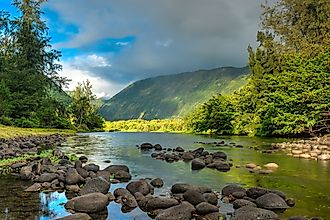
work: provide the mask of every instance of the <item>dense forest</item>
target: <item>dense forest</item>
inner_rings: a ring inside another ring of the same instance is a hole
[[[326,0],[311,1],[287,0],[281,0],[271,6],[264,5],[261,20],[262,29],[256,34],[259,45],[256,49],[249,47],[249,65],[251,73],[248,83],[232,95],[225,95],[219,94],[200,106],[186,118],[191,128],[198,133],[207,131],[217,133],[245,135],[276,136],[319,135],[330,133],[330,10],[330,2]]]
[[[97,109],[94,106],[95,98],[91,92],[91,87],[88,82],[78,85],[71,98],[62,89],[68,81],[66,78],[60,77],[58,73],[63,67],[58,63],[61,56],[60,51],[54,50],[51,45],[47,27],[42,18],[41,4],[46,1],[28,1],[14,0],[13,5],[18,9],[19,17],[14,17],[6,11],[0,11],[0,124],[9,125],[13,125],[21,127],[40,127],[63,128],[75,128],[85,130],[97,128],[102,128],[103,121],[97,113]]]

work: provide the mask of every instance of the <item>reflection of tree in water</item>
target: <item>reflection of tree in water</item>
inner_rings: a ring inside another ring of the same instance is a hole
[[[65,195],[65,193],[52,192],[50,193],[40,193],[40,199],[42,210],[42,215],[40,218],[40,220],[54,219],[68,215],[68,214],[65,210],[64,205],[67,201],[67,199]]]
[[[90,157],[97,156],[95,155],[99,153],[98,149],[103,147],[107,145],[111,139],[103,137],[95,136],[80,135],[78,136],[69,137],[66,142],[62,144],[61,150],[66,153],[74,153],[80,155],[86,155]]]

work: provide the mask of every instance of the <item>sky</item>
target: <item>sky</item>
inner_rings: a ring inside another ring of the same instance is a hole
[[[171,74],[227,66],[241,67],[247,65],[247,49],[248,45],[256,46],[256,33],[259,27],[262,0],[48,0],[43,7],[44,14],[43,18],[47,24],[54,48],[62,52],[61,62],[63,69],[60,75],[67,77],[72,80],[68,90],[73,90],[77,83],[89,79],[93,86],[94,93],[99,97],[109,98],[134,81],[159,75]],[[10,4],[11,0],[0,0],[0,10],[7,10],[15,15],[15,9]]]

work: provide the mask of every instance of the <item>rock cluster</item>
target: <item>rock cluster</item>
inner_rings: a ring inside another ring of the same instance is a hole
[[[119,188],[114,191],[115,201],[118,203],[122,204],[122,208],[125,212],[130,211],[138,207],[143,211],[148,213],[149,216],[158,220],[188,220],[193,218],[198,219],[214,219],[218,220],[222,215],[219,211],[217,194],[213,193],[211,189],[207,187],[191,185],[192,184],[174,184],[171,189],[171,197],[165,197],[153,196],[154,189],[148,181],[144,179],[130,182],[125,188]]]
[[[318,160],[330,160],[330,137],[324,137],[320,138],[314,138],[306,140],[303,140],[292,142],[277,143],[272,145],[273,150],[283,150],[287,152],[287,155],[300,158]]]
[[[6,159],[20,156],[25,154],[32,153],[34,154],[38,152],[38,150],[42,148],[42,149],[51,148],[59,146],[65,141],[65,137],[63,135],[55,134],[54,135],[42,136],[37,136],[21,137],[10,139],[0,139],[0,159]]]
[[[205,168],[205,167],[215,169],[219,171],[226,172],[231,169],[232,163],[227,160],[227,154],[221,151],[211,153],[207,151],[203,148],[198,148],[192,151],[186,151],[181,147],[177,147],[173,149],[171,148],[163,148],[160,144],[153,145],[150,143],[143,143],[138,147],[142,150],[151,150],[155,151],[151,153],[151,157],[159,160],[163,160],[167,162],[186,161],[186,162],[191,161],[191,170],[199,170]]]
[[[254,187],[246,189],[234,184],[225,186],[222,190],[222,199],[223,201],[232,203],[235,210],[234,215],[234,219],[240,220],[255,219],[278,219],[277,213],[284,212],[287,208],[295,205],[294,199],[290,198],[287,198],[283,192],[259,187]]]

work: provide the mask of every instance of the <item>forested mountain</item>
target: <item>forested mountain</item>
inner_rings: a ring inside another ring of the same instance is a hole
[[[249,71],[247,67],[240,68],[228,67],[224,67],[210,70],[201,70],[193,72],[189,72],[172,75],[165,75],[138,81],[130,85],[112,98],[104,103],[100,110],[101,115],[108,120],[137,119],[137,118],[148,119],[160,119],[178,117],[184,116],[195,108],[198,103],[203,103],[217,93],[228,94],[239,88],[246,82],[246,78]]]

